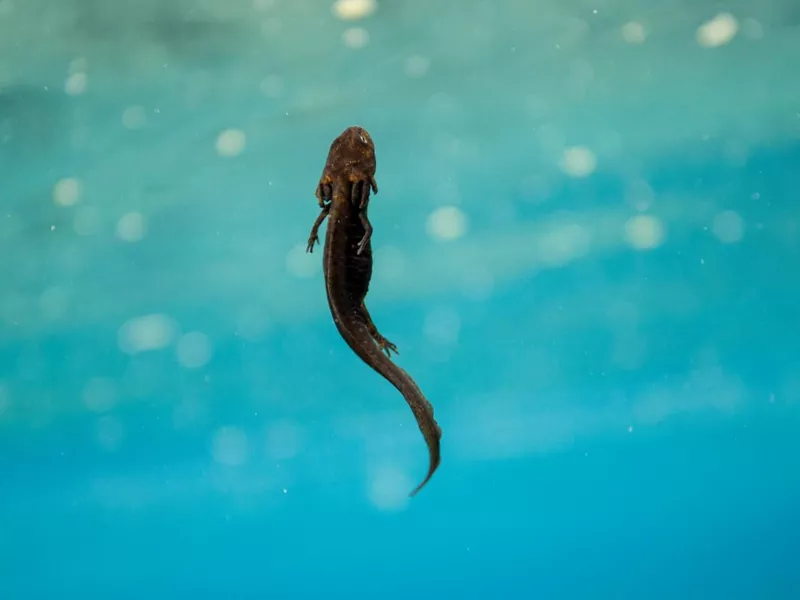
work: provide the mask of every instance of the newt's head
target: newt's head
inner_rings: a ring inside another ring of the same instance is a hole
[[[374,153],[374,144],[368,132],[363,128],[359,126],[351,126],[344,130],[344,132],[336,139],[353,147],[360,146]]]
[[[327,169],[331,171],[337,170],[346,175],[352,181],[373,178],[376,168],[375,146],[370,135],[364,128],[357,126],[351,126],[344,130],[331,144],[327,162]]]

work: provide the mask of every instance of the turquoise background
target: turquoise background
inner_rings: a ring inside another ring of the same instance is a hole
[[[797,10],[791,2],[643,2],[391,0],[342,6],[319,0],[0,0],[0,598],[424,598],[659,599],[793,600],[800,597],[800,355],[798,351],[800,135]],[[331,140],[353,123],[367,127],[377,147],[379,193],[370,204],[376,267],[367,304],[381,332],[400,347],[399,361],[433,402],[443,432],[441,468],[417,498],[406,497],[428,467],[425,444],[401,395],[355,357],[336,333],[325,298],[319,253],[303,253],[317,210],[314,192]]]

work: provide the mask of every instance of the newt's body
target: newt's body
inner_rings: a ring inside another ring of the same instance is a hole
[[[379,333],[372,320],[364,302],[372,275],[371,226],[367,216],[370,191],[377,193],[377,185],[374,178],[376,161],[373,143],[367,131],[359,127],[349,127],[332,143],[316,194],[322,210],[314,224],[309,238],[307,250],[311,252],[318,241],[318,230],[325,218],[329,217],[323,253],[323,270],[329,306],[338,331],[349,346],[361,359],[391,383],[401,392],[411,408],[429,449],[429,468],[426,478],[411,492],[412,497],[428,482],[440,463],[440,445],[441,431],[434,418],[433,408],[410,376],[390,359],[392,351],[397,352],[396,347]]]

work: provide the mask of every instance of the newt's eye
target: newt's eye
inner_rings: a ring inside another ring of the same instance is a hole
[[[363,134],[360,134],[359,136],[362,143],[366,144],[368,143]]]

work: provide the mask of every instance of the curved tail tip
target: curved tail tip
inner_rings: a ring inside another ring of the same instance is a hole
[[[435,464],[431,465],[428,473],[423,481],[415,488],[410,492],[409,497],[413,498],[430,480],[437,469],[439,465],[438,460]]]

